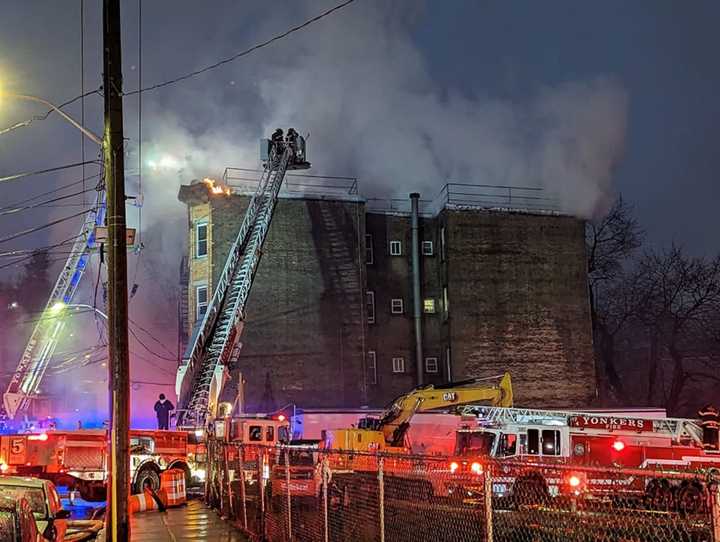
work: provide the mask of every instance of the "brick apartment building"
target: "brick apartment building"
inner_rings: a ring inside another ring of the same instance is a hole
[[[579,407],[588,405],[596,396],[587,288],[583,221],[541,208],[552,206],[534,193],[519,190],[447,185],[436,202],[418,202],[419,313],[414,312],[411,201],[372,201],[358,197],[355,183],[319,185],[316,177],[290,176],[276,208],[249,301],[238,369],[246,380],[245,395],[248,410],[264,411],[292,402],[304,408],[379,407],[418,384],[418,375],[427,384],[512,373],[517,405],[541,407]],[[181,307],[181,334],[185,340],[206,308],[249,201],[247,186],[235,186],[234,194],[214,194],[205,183],[197,182],[181,187],[179,198],[188,206],[189,252],[180,274],[187,304]],[[420,321],[419,350],[415,319]],[[229,386],[237,385],[237,371]]]

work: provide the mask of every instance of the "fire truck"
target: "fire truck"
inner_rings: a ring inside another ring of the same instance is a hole
[[[499,496],[521,493],[543,498],[566,494],[592,499],[626,496],[642,496],[655,503],[696,503],[702,492],[702,482],[678,477],[646,476],[649,471],[720,472],[720,452],[717,441],[710,449],[703,445],[703,430],[695,420],[665,417],[654,419],[612,414],[468,406],[463,413],[470,422],[461,427],[456,433],[456,454],[450,465],[451,472],[466,476],[469,470],[482,475],[487,458],[492,458],[491,465],[497,465],[505,473],[517,472],[523,474],[493,477],[493,492]],[[476,489],[466,484],[463,490],[470,494]]]
[[[79,491],[82,498],[89,501],[100,501],[105,499],[105,484],[107,473],[107,433],[103,430],[77,430],[73,431],[53,431],[31,434],[20,434],[0,436],[0,473],[40,477]],[[190,482],[193,476],[192,445],[188,443],[188,433],[180,431],[130,430],[131,456],[130,460],[132,487],[135,493],[140,493],[146,481],[156,488],[160,488],[160,474],[165,470],[175,468],[182,469],[186,474],[186,481]]]

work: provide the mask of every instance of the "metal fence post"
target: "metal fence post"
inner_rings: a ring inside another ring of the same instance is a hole
[[[265,482],[264,477],[265,451],[261,448],[257,447],[257,470],[258,492],[260,499],[260,520],[261,522],[260,529],[263,539],[267,538],[266,534],[265,499]]]
[[[206,452],[205,465],[206,469],[204,485],[204,493],[205,501],[208,506],[212,506],[212,503],[210,501],[210,481],[212,474],[212,441],[209,437],[206,442]]]
[[[720,542],[720,483],[713,482],[708,485],[710,496],[710,508],[712,522],[713,542]]]
[[[324,529],[324,542],[329,542],[329,514],[328,495],[329,473],[328,456],[323,456],[322,461],[322,478],[323,500]]]
[[[385,538],[385,534],[384,501],[384,459],[381,455],[378,460],[378,477],[379,499],[380,530],[380,542],[384,542]]]
[[[287,509],[287,520],[288,536],[288,540],[292,540],[292,517],[291,502],[290,479],[290,468],[289,461],[290,463],[289,451],[286,449],[284,453],[285,457],[285,473],[286,487]]]
[[[492,471],[490,465],[486,465],[484,479],[484,494],[485,538],[486,542],[493,542],[493,517],[492,498],[493,494],[492,487]]]
[[[240,485],[241,496],[242,506],[243,522],[244,528],[247,532],[248,526],[247,516],[246,493],[245,483],[244,462],[244,445],[240,443],[238,450],[239,457]]]
[[[234,510],[232,490],[232,483],[230,478],[229,453],[230,443],[225,443],[223,446],[223,456],[224,462],[223,477],[227,487],[226,487],[228,503],[228,516],[230,519],[234,519]]]

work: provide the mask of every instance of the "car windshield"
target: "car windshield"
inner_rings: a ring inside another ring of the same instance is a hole
[[[456,452],[459,454],[466,454],[471,453],[485,455],[490,455],[492,452],[495,435],[491,433],[471,431],[463,431],[457,433],[457,441]]]
[[[44,492],[42,488],[37,488],[9,485],[4,485],[0,484],[0,493],[4,496],[9,497],[16,501],[23,497],[27,500],[36,519],[43,519],[48,516]]]
[[[15,528],[14,513],[6,510],[0,510],[0,542],[14,542],[15,538]]]

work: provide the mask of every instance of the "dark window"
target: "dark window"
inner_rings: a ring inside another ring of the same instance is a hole
[[[510,434],[504,433],[501,438],[501,451],[502,455],[507,456],[511,456],[516,454],[517,444],[517,436],[514,434]]]
[[[390,241],[390,255],[395,256],[401,256],[402,254],[402,245],[401,241],[397,240],[392,240],[394,241]]]
[[[367,356],[368,362],[367,361],[368,379],[370,384],[377,384],[377,373],[376,356],[376,352],[371,350],[367,352]]]
[[[207,256],[208,252],[208,223],[198,223],[196,226],[196,256],[198,258]]]
[[[366,294],[367,316],[367,321],[371,324],[375,323],[375,300],[373,291],[367,291]]]
[[[560,455],[560,432],[556,430],[542,430],[542,455]]]
[[[196,321],[202,319],[206,312],[208,305],[208,290],[207,285],[196,286]]]
[[[422,241],[422,254],[425,256],[432,256],[433,254],[433,242],[431,241]]]
[[[366,264],[374,264],[374,252],[372,234],[366,234],[365,237],[366,262]]]
[[[539,431],[536,429],[529,429],[527,433],[527,454],[532,455],[539,455],[540,451],[540,446]]]
[[[274,427],[272,426],[267,426],[266,431],[266,441],[271,442],[275,441],[274,440]]]
[[[262,442],[262,427],[257,425],[249,426],[249,440],[255,442]]]

